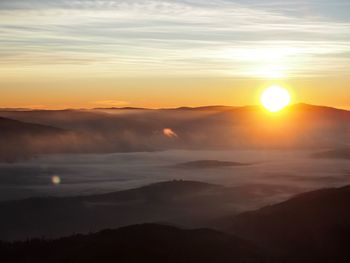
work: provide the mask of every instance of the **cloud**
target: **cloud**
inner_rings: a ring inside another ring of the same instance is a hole
[[[350,22],[328,15],[325,6],[330,7],[324,0],[317,3],[310,0],[295,4],[282,4],[275,1],[237,1],[219,0],[213,1],[179,0],[173,1],[139,0],[118,1],[104,0],[77,0],[73,1],[59,0],[49,1],[45,0],[13,1],[0,1],[0,40],[2,44],[0,51],[1,64],[0,69],[9,68],[28,67],[33,70],[41,71],[43,67],[60,67],[61,71],[77,72],[82,70],[105,76],[134,76],[136,71],[138,76],[147,75],[166,75],[173,74],[206,76],[211,75],[245,77],[259,77],[257,72],[264,72],[268,68],[283,68],[283,75],[290,76],[319,75],[349,72],[350,59],[341,55],[350,52]],[[349,6],[341,1],[336,1],[330,6],[339,10]],[[319,11],[314,13],[305,13],[302,9],[310,6]],[[319,55],[329,54],[332,58],[331,63],[327,63],[330,59]]]
[[[92,102],[92,104],[98,107],[116,107],[125,106],[129,104],[128,102],[120,100],[99,100],[101,101],[96,101]]]

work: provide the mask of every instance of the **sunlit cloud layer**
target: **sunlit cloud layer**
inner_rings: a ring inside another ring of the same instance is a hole
[[[160,75],[223,76],[265,78],[283,78],[303,76],[344,75],[350,73],[350,24],[343,12],[350,7],[348,1],[293,1],[293,5],[278,1],[240,1],[218,0],[214,1],[180,0],[171,1],[139,0],[116,1],[96,0],[65,1],[61,0],[2,0],[0,4],[0,71],[23,70],[37,72],[51,69],[63,72],[91,72],[103,76],[137,76]]]

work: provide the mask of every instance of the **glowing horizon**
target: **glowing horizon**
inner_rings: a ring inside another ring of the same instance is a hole
[[[56,0],[5,0],[0,2],[0,58],[0,107],[51,109],[113,107],[131,107],[164,108],[185,106],[226,105],[242,106],[258,104],[258,95],[262,89],[272,85],[290,86],[297,102],[350,109],[350,19],[347,13],[350,3],[345,0],[336,0],[331,2],[310,0],[281,2],[276,0],[234,0],[212,1],[182,0],[167,1],[153,0],[86,0],[78,1]]]

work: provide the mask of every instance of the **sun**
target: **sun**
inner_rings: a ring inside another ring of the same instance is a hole
[[[272,112],[276,112],[280,111],[284,108],[290,104],[291,98],[290,94],[287,89],[283,88],[279,86],[271,86],[264,91],[261,96],[261,102],[264,107],[269,111]]]

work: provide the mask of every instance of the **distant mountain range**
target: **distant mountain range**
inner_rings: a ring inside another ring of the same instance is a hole
[[[227,161],[211,160],[199,160],[197,161],[193,161],[177,164],[174,167],[173,165],[174,168],[191,169],[205,169],[210,168],[227,167],[244,166],[253,165],[248,163],[234,162]]]
[[[10,119],[0,117],[0,161],[7,161],[9,162],[27,158],[40,153],[48,153],[58,151],[60,143],[64,143],[73,136],[73,133],[63,129],[39,124],[28,123]]]
[[[16,153],[26,155],[25,151],[37,153],[57,152],[96,153],[151,151],[175,149],[193,149],[197,150],[216,149],[312,149],[316,152],[322,150],[337,149],[349,146],[350,118],[350,112],[332,108],[302,104],[289,106],[280,114],[271,114],[257,106],[237,107],[213,106],[194,108],[161,109],[157,110],[127,108],[115,109],[75,110],[62,110],[58,111],[40,110],[29,111],[17,110],[11,111],[7,109],[0,111],[2,132],[14,139],[2,139],[1,144],[2,148],[10,149]],[[24,148],[15,143],[18,138],[23,141]],[[165,129],[172,132],[175,136],[166,136]],[[5,155],[0,160],[7,160]],[[17,128],[11,128],[14,123]],[[24,134],[28,134],[24,140]]]
[[[336,149],[320,152],[313,154],[313,157],[316,158],[321,158],[338,159],[350,159],[350,147],[345,148],[337,149]]]
[[[20,137],[33,136],[44,136],[52,134],[56,135],[59,134],[63,133],[65,131],[62,129],[53,127],[45,125],[29,123],[19,121],[6,118],[0,117],[0,129],[1,137],[5,136],[9,138],[16,136]]]
[[[189,227],[204,226],[210,226],[216,224],[216,219],[239,213],[243,209],[235,203],[239,200],[245,210],[263,206],[267,203],[270,197],[276,197],[282,192],[290,195],[298,190],[292,187],[261,185],[251,185],[236,187],[227,187],[192,181],[170,181],[150,185],[140,188],[104,194],[72,197],[53,197],[33,198],[15,201],[8,201],[0,203],[0,240],[12,240],[25,239],[33,237],[58,237],[75,233],[87,233],[93,231],[97,231],[107,228],[114,228],[134,224],[152,222],[168,222]]]

